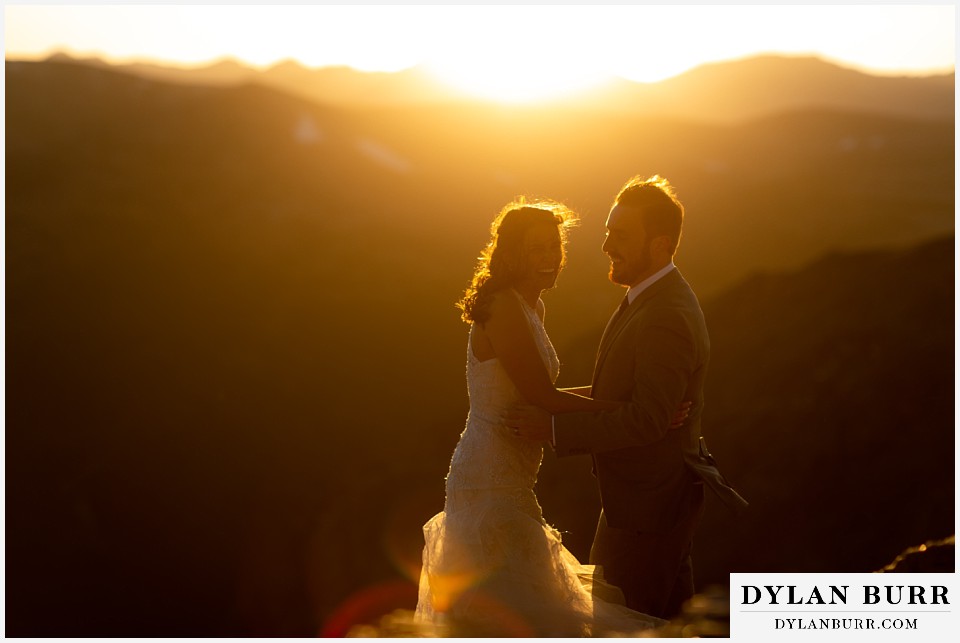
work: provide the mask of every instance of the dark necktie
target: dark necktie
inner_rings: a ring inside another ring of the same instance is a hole
[[[630,303],[627,295],[625,295],[622,300],[611,321],[611,325],[616,322],[624,312],[628,308]]]
[[[629,306],[629,299],[625,294],[620,304],[609,320],[601,338],[601,348],[602,348],[609,335],[611,330],[619,319]]]

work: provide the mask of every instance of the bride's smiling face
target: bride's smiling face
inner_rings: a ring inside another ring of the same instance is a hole
[[[547,223],[535,225],[525,232],[522,247],[523,272],[520,283],[543,290],[552,288],[555,284],[564,262],[564,246],[558,225]]]

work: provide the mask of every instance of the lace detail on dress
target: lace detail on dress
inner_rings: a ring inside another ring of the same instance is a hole
[[[524,401],[497,358],[480,361],[474,356],[473,345],[474,328],[471,327],[467,348],[467,362],[466,367],[470,409],[465,428],[454,452],[447,480],[447,500],[455,505],[459,499],[457,492],[474,489],[511,488],[532,490],[542,461],[543,449],[541,445],[516,438],[501,420],[504,413]],[[559,371],[559,359],[536,312],[518,295],[514,293],[521,303],[551,381],[555,381]]]
[[[555,636],[597,635],[606,632],[630,632],[656,625],[661,621],[595,598],[590,590],[604,586],[615,595],[619,592],[596,578],[592,566],[583,566],[561,544],[560,534],[545,521],[534,490],[543,455],[542,445],[518,438],[500,421],[506,411],[524,401],[497,359],[477,360],[472,347],[474,331],[471,327],[467,348],[466,373],[470,404],[466,425],[455,448],[446,480],[444,510],[424,526],[425,542],[417,616],[421,623],[437,626],[451,622],[470,635]],[[554,383],[559,373],[559,359],[536,312],[514,290],[510,292],[520,300],[545,367]]]

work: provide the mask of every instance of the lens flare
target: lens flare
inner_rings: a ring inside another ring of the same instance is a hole
[[[400,573],[415,584],[419,582],[424,544],[423,524],[442,507],[443,499],[442,495],[438,496],[434,485],[426,488],[407,490],[404,494],[396,497],[387,511],[383,523],[381,538],[381,543],[386,556]]]
[[[481,577],[475,572],[464,572],[456,574],[428,575],[432,605],[435,611],[441,613],[447,613],[465,592],[479,583]]]
[[[366,588],[352,595],[335,610],[322,626],[318,636],[344,638],[355,626],[377,624],[381,618],[397,610],[408,610],[417,603],[417,587],[405,581],[393,581]]]
[[[537,631],[519,613],[483,591],[476,590],[463,597],[470,602],[470,612],[473,617],[468,621],[461,621],[454,619],[450,623],[453,635],[471,636],[531,638],[537,637]]]

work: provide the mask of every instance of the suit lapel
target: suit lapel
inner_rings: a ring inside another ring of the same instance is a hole
[[[617,319],[611,319],[601,339],[594,371],[593,384],[595,385],[600,372],[611,347],[626,326],[630,318],[636,314],[646,303],[660,292],[668,287],[680,277],[679,271],[675,268],[660,279],[640,293],[622,314]]]
[[[597,356],[599,356],[604,351],[604,347],[608,344],[614,328],[626,313],[629,306],[627,303],[627,296],[625,294],[618,309],[612,314],[603,332],[599,346]]]

